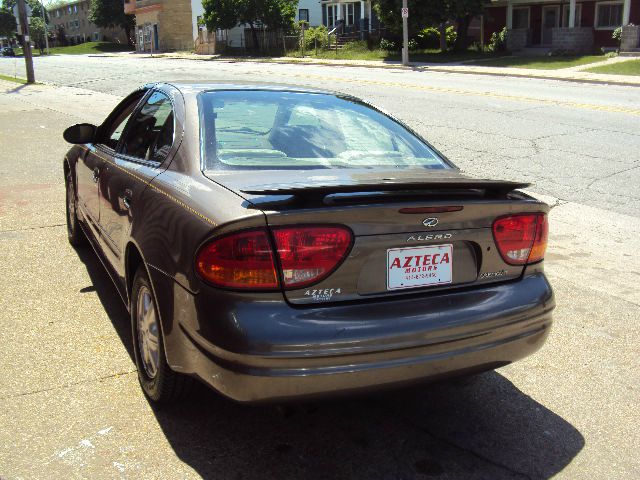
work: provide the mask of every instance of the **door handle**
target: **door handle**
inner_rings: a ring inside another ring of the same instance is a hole
[[[130,209],[132,200],[132,196],[133,194],[131,189],[127,189],[124,191],[123,200],[123,204],[126,209]]]
[[[93,179],[94,183],[97,183],[99,180],[100,173],[100,169],[99,167],[95,167],[93,171]]]

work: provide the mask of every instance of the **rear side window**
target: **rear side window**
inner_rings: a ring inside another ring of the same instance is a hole
[[[215,91],[202,93],[199,98],[201,130],[206,169],[350,168],[401,167],[448,168],[448,164],[443,160],[426,144],[400,124],[378,111],[364,104],[348,99],[325,94],[272,91]]]
[[[174,115],[171,100],[163,93],[154,91],[138,112],[130,121],[125,132],[125,136],[122,142],[121,153],[130,156],[149,161],[158,162],[163,162],[172,147],[174,132]]]

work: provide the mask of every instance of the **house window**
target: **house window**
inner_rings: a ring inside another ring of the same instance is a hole
[[[576,4],[575,17],[575,22],[574,27],[581,27],[581,22],[582,4]],[[564,5],[563,9],[562,26],[565,27],[569,27],[569,5]]]
[[[309,22],[309,9],[299,9],[299,21],[302,21]]]
[[[94,37],[94,41],[99,41],[100,37],[99,39],[99,34],[98,32],[94,32],[93,37]]]
[[[521,7],[517,8],[513,8],[512,21],[512,29],[528,29],[530,26],[529,17],[530,11],[529,7]]]
[[[353,25],[354,23],[354,3],[348,3],[344,6],[346,7],[345,24],[348,25]]]
[[[623,3],[617,3],[610,2],[606,3],[600,3],[596,4],[595,27],[603,29],[614,29],[622,25],[623,7]]]
[[[77,13],[77,5],[74,5],[73,7],[74,13]]]
[[[337,13],[338,5],[334,4],[332,5],[327,5],[327,27],[330,28],[336,27],[335,26],[337,19]]]

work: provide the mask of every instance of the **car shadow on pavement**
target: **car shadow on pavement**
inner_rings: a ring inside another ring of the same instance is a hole
[[[204,389],[188,402],[154,410],[159,423],[177,456],[204,478],[281,479],[285,478],[306,479],[444,478],[451,479],[549,478],[561,471],[584,446],[584,438],[573,426],[525,394],[498,372],[492,372],[474,377],[463,383],[447,382],[383,394],[284,407],[238,405]]]
[[[80,248],[76,249],[79,258],[84,264],[90,279],[94,288],[82,289],[86,292],[95,290],[96,294],[112,323],[115,330],[132,360],[135,363],[132,344],[132,338],[131,325],[128,312],[116,288],[104,267],[91,247],[87,245]]]
[[[563,470],[584,447],[584,438],[571,424],[521,391],[498,371],[474,376],[466,380],[445,382],[380,394],[285,406],[267,405],[255,406],[241,405],[225,399],[204,387],[197,389],[189,399],[178,404],[161,407],[152,406],[158,422],[176,455],[203,478],[261,479],[425,479],[499,479],[506,478],[547,479]],[[85,265],[99,298],[124,346],[132,357],[130,323],[128,314],[113,284],[91,248],[78,249],[79,257]]]

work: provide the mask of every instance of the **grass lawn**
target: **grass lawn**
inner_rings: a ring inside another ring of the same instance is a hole
[[[363,42],[350,42],[336,52],[335,50],[328,50],[318,49],[317,56],[314,48],[305,50],[305,56],[312,58],[350,60],[402,61],[400,52],[390,52],[378,49],[369,50]],[[469,50],[465,52],[443,52],[438,49],[423,49],[410,52],[409,58],[411,62],[444,63],[457,62],[492,57],[492,55],[481,53],[474,50]],[[301,50],[287,52],[287,56],[292,57],[301,57]]]
[[[509,67],[531,69],[552,70],[578,66],[605,60],[607,58],[602,55],[591,55],[589,56],[544,56],[522,57],[513,56],[489,59],[485,60],[479,60],[472,63],[473,65],[501,67]]]
[[[598,73],[612,74],[623,75],[631,75],[640,76],[640,60],[630,60],[622,62],[614,63],[610,65],[605,65],[591,68],[586,70],[587,72]]]
[[[18,83],[21,84],[25,84],[27,83],[26,79],[5,75],[0,74],[0,80],[1,80]]]
[[[124,44],[113,43],[109,42],[88,42],[71,46],[50,48],[50,54],[69,54],[73,55],[86,54],[97,54],[111,52],[128,51],[132,48]],[[40,55],[39,48],[32,48],[33,55],[36,56]],[[22,49],[18,48],[16,51],[16,55],[22,55]]]

